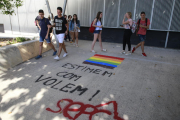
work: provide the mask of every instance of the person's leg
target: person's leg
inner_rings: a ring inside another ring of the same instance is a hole
[[[47,40],[46,38],[46,41],[48,44],[54,51],[55,53],[56,50],[53,44],[52,44],[50,36],[49,35]]]
[[[78,48],[78,32],[75,32],[76,40],[76,44]]]
[[[39,55],[42,55],[42,51],[43,47],[44,37],[41,37],[40,35],[39,46]]]
[[[94,50],[94,47],[97,40],[99,34],[95,33],[97,34],[94,34],[94,39],[92,43],[91,50]]]
[[[126,45],[126,35],[124,31],[123,40],[123,51],[125,51]]]
[[[68,37],[69,41],[71,41],[70,34],[68,30]]]
[[[64,43],[63,41],[62,47],[65,52],[66,54],[67,52],[67,51]]]
[[[101,36],[102,32],[101,30],[98,36],[99,44],[102,51],[103,49],[102,43],[102,39]]]
[[[59,43],[59,48],[58,52],[58,56],[59,58],[62,50],[63,43]]]
[[[71,32],[72,41],[75,43],[75,36],[74,32]]]
[[[39,55],[42,55],[43,43],[44,42],[39,42],[39,46],[40,44],[39,49]]]
[[[142,53],[144,53],[144,47],[145,41],[142,41],[141,44]]]
[[[128,32],[127,38],[128,50],[130,53],[131,51],[131,41],[130,41],[132,33],[130,29]]]
[[[134,48],[136,49],[141,46],[141,42]]]

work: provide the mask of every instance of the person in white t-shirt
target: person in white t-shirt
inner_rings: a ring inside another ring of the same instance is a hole
[[[96,18],[95,18],[92,26],[95,27],[94,35],[94,39],[92,43],[91,50],[91,52],[96,53],[94,50],[95,42],[96,44],[97,38],[99,40],[99,44],[101,49],[101,51],[105,51],[104,52],[108,50],[104,49],[103,50],[102,42],[101,33],[102,35],[102,29],[103,25],[102,24],[101,19],[103,15],[102,12],[98,12]]]

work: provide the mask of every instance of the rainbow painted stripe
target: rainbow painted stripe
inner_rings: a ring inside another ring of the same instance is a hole
[[[108,56],[96,54],[92,57],[91,57],[82,63],[87,64],[103,67],[106,68],[113,69],[123,62],[124,58],[120,58],[116,57]]]

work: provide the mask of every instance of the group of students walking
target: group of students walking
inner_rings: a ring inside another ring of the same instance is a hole
[[[57,16],[54,17],[54,21],[52,23],[50,17],[48,19],[44,17],[44,12],[43,10],[39,10],[39,15],[36,19],[36,24],[38,28],[39,32],[40,40],[39,39],[40,45],[39,55],[34,59],[37,59],[42,58],[42,50],[43,42],[45,39],[49,46],[54,50],[53,55],[55,60],[59,60],[62,51],[63,49],[65,53],[64,53],[63,57],[65,57],[68,55],[64,42],[64,37],[66,41],[68,37],[70,42],[71,42],[71,37],[74,43],[74,46],[78,47],[78,34],[80,31],[80,22],[76,14],[73,15],[73,20],[71,15],[68,16],[68,20],[66,15],[62,16],[62,8],[58,6],[57,11]],[[149,19],[145,18],[145,12],[141,12],[141,18],[137,22],[138,27],[136,32],[139,37],[140,41],[140,42],[131,52],[131,44],[130,40],[132,33],[132,27],[133,23],[132,16],[131,12],[127,12],[124,17],[123,22],[122,20],[122,25],[125,29],[123,37],[123,50],[121,54],[129,55],[135,51],[140,45],[141,47],[143,56],[147,56],[146,55],[144,51],[144,45],[146,37],[146,32],[149,27],[150,23]],[[98,39],[101,51],[102,51],[106,52],[107,50],[103,48],[102,44],[102,40],[101,36],[103,27],[101,19],[103,15],[103,13],[102,12],[98,12],[96,17],[91,25],[95,28],[93,32],[94,36],[94,39],[91,46],[91,52],[96,53],[94,49],[95,44],[97,40]],[[58,42],[59,42],[59,50],[57,51],[51,41],[52,37],[53,36],[49,33],[54,33]],[[126,44],[128,45],[128,52],[125,52]],[[51,17],[53,18],[53,16],[51,13]],[[124,20],[127,18],[127,21]]]

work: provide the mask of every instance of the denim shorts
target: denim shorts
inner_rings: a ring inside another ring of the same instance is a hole
[[[102,30],[96,30],[95,29],[94,34],[100,34],[100,31]]]
[[[146,39],[146,35],[142,35],[138,34],[140,41],[141,42],[145,41]]]
[[[40,38],[39,42],[44,42],[45,37],[40,36]],[[48,43],[51,43],[50,37],[49,35],[47,40],[46,38],[46,42]]]

